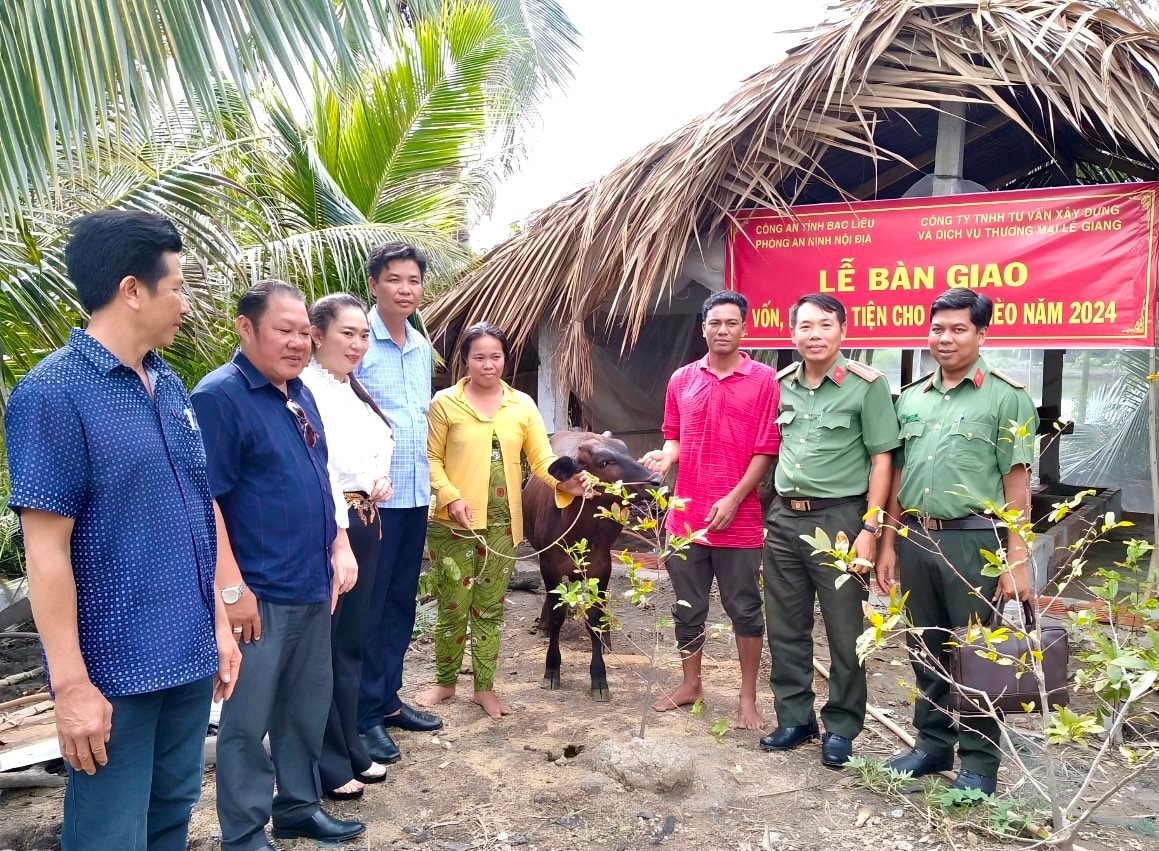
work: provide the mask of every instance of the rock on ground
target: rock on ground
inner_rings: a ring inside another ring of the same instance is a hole
[[[668,793],[686,790],[691,786],[695,775],[691,750],[681,745],[665,741],[635,738],[628,742],[604,742],[595,748],[585,752],[582,758],[591,769],[612,777],[630,789]]]

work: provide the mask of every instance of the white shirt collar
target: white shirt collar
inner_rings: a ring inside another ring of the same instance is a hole
[[[312,375],[318,379],[324,386],[332,388],[340,388],[349,386],[349,381],[342,381],[322,365],[312,356],[306,368],[311,371]]]

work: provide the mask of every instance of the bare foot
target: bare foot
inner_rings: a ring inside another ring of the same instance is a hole
[[[446,700],[454,696],[456,692],[456,686],[441,686],[437,685],[418,693],[415,697],[413,701],[415,705],[425,707],[433,707]]]
[[[357,780],[353,779],[331,791],[337,794],[351,794],[356,793],[364,789],[364,784]]]
[[[475,691],[473,697],[473,702],[481,706],[490,717],[497,720],[512,713],[512,709],[498,698],[496,693],[492,690],[485,691]]]
[[[742,697],[736,719],[737,727],[741,729],[765,731],[765,722],[758,710],[754,700]]]
[[[683,706],[690,706],[703,697],[701,683],[697,680],[692,682],[684,681],[673,693],[658,698],[652,705],[652,709],[657,712],[671,711]]]

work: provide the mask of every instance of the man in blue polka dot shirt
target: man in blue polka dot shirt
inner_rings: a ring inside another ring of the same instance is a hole
[[[215,523],[203,446],[185,387],[154,350],[171,345],[189,308],[179,258],[181,238],[168,219],[140,212],[102,211],[74,220],[66,253],[67,270],[91,319],[86,330],[74,329],[67,345],[45,358],[14,388],[5,417],[12,488],[9,505],[20,514],[27,554],[29,592],[55,698],[58,739],[69,770],[61,842],[63,851],[185,851],[190,812],[200,796],[203,746],[212,695],[231,696],[242,658],[214,589],[216,557]]]

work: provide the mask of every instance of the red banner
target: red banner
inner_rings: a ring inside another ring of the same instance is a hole
[[[848,308],[847,346],[858,348],[916,347],[926,345],[930,303],[948,287],[971,287],[993,299],[996,311],[986,339],[989,346],[1047,348],[1112,348],[1153,346],[1155,338],[1155,293],[1159,254],[1156,208],[1159,183],[1138,183],[796,207],[790,217],[754,210],[739,211],[727,245],[726,286],[745,295],[750,305],[745,345],[754,348],[792,348],[788,309],[800,296],[813,292],[831,293]]]

